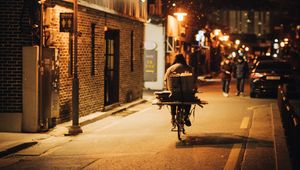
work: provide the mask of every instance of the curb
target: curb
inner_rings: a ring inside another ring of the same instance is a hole
[[[84,126],[102,119],[114,114],[119,113],[117,112],[121,112],[127,109],[146,102],[148,101],[144,99],[138,99],[134,101],[124,105],[125,106],[120,106],[106,112],[102,112],[104,113],[97,115],[99,116],[95,116],[95,117],[84,120],[83,120],[79,122],[80,126]],[[98,112],[94,113],[94,114],[98,114],[96,113]]]
[[[291,161],[289,155],[285,134],[282,125],[281,119],[278,108],[276,104],[272,104],[271,107],[272,118],[273,128],[274,146],[275,162],[276,170],[280,170],[282,169],[287,170],[291,170],[292,168]]]
[[[15,153],[19,151],[30,147],[38,143],[39,142],[33,141],[31,142],[25,142],[9,148],[3,151],[0,151],[0,158],[4,157],[11,154]]]
[[[118,106],[110,110],[103,112],[98,112],[92,113],[88,115],[80,117],[79,120],[79,125],[82,127],[100,120],[117,113],[120,112],[121,112],[127,109],[146,102],[148,101],[144,99],[138,99],[133,101],[132,102],[121,105]],[[67,128],[72,126],[72,120],[69,121],[64,123],[59,124],[48,132],[49,135],[55,136],[60,135],[69,136]]]

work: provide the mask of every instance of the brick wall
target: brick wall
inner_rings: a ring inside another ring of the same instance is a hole
[[[79,87],[79,112],[81,116],[100,111],[104,108],[104,60],[105,46],[104,31],[105,23],[108,28],[120,30],[120,54],[119,99],[120,103],[126,102],[126,96],[131,91],[133,99],[141,98],[143,85],[143,56],[141,46],[143,42],[144,27],[143,23],[127,18],[103,13],[103,12],[88,8],[79,7],[78,26],[78,31],[82,33],[78,40],[78,65]],[[22,112],[22,46],[33,45],[33,40],[31,34],[30,17],[29,12],[33,9],[25,5],[22,0],[16,0],[12,1],[1,1],[0,14],[0,47],[0,95],[0,112]],[[50,26],[45,29],[50,32],[50,37],[46,44],[48,46],[58,47],[60,68],[59,73],[59,94],[60,116],[61,121],[69,119],[72,112],[72,78],[69,74],[68,70],[69,56],[69,33],[59,32],[59,14],[62,12],[72,12],[71,4],[61,3],[52,8],[48,8],[45,12],[45,25]],[[95,75],[91,77],[91,23],[96,23],[95,36]],[[131,72],[130,61],[130,45],[131,31],[134,31],[134,70]]]
[[[22,46],[32,45],[31,27],[28,23],[32,23],[32,15],[28,15],[31,8],[30,4],[23,4],[23,0],[5,1],[1,0],[0,4],[0,113],[22,112]]]
[[[78,17],[78,31],[82,34],[78,39],[78,65],[79,89],[79,112],[81,116],[100,111],[104,108],[104,82],[105,44],[105,30],[104,32],[105,23],[108,28],[120,30],[120,64],[119,68],[120,72],[119,83],[119,99],[120,103],[125,103],[127,93],[131,90],[133,99],[142,98],[143,78],[143,57],[141,46],[143,42],[144,27],[143,23],[126,18],[110,15],[93,9],[80,7]],[[64,118],[68,118],[71,112],[72,100],[72,77],[69,77],[68,72],[68,62],[69,58],[68,45],[68,33],[60,33],[58,22],[60,12],[67,12],[72,9],[60,6],[55,6],[52,11],[52,16],[50,29],[53,35],[49,44],[59,48],[60,60],[60,111],[62,119]],[[95,75],[91,77],[91,25],[92,23],[96,24],[95,33]],[[130,62],[130,41],[131,31],[134,31],[134,71],[131,71]]]
[[[129,22],[127,27],[125,27],[121,30],[120,35],[121,33],[120,46],[120,59],[121,57],[120,64],[120,99],[121,103],[126,101],[126,96],[128,92],[132,92],[133,96],[132,95],[133,99],[136,99],[142,96],[143,78],[143,49],[141,49],[144,35],[143,36],[144,31],[143,26],[141,23],[135,23]],[[131,71],[130,62],[130,50],[131,46],[130,42],[131,36],[131,30],[133,30],[133,46],[134,50],[133,59],[134,63],[133,64],[133,71]]]
[[[53,46],[57,48],[58,49],[59,65],[59,98],[60,116],[60,120],[65,121],[63,120],[68,120],[70,118],[70,114],[72,111],[72,78],[69,74],[68,69],[68,64],[70,59],[69,48],[69,38],[70,34],[66,32],[60,32],[59,27],[59,14],[62,12],[72,12],[72,10],[68,8],[62,7],[57,5],[53,8],[49,8],[46,10],[45,17],[45,24],[49,25],[49,27],[45,30],[49,31],[50,35],[49,39],[46,44],[48,46]]]

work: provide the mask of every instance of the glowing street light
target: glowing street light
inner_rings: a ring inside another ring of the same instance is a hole
[[[284,43],[287,45],[289,43],[289,39],[288,38],[284,38]]]
[[[221,35],[221,30],[219,29],[215,29],[214,31],[214,35],[217,36]]]
[[[180,53],[182,48],[181,37],[180,39],[181,36],[181,23],[186,15],[187,15],[187,13],[181,12],[177,12],[173,14],[177,17],[177,19],[179,22],[178,23],[180,35],[178,38],[180,38],[178,39],[179,41],[179,53]]]
[[[240,40],[238,38],[236,41],[235,39],[235,44],[238,45],[240,45]]]
[[[248,52],[249,51],[249,47],[245,47],[245,51]]]
[[[235,58],[237,54],[235,53],[237,52],[232,52],[231,54],[233,58]]]
[[[177,17],[178,22],[179,21],[183,21],[184,17],[187,16],[187,13],[181,12],[177,12],[173,14]]]

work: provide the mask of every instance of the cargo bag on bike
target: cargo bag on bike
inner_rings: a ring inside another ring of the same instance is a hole
[[[169,77],[168,89],[169,89],[171,93],[170,97],[172,100],[179,101],[191,101],[195,100],[194,80],[194,78],[191,74],[183,75],[177,75],[177,74]]]

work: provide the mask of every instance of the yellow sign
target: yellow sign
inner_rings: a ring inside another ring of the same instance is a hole
[[[157,81],[157,51],[155,50],[145,50],[144,65],[144,80],[147,81],[151,82],[152,81]]]

